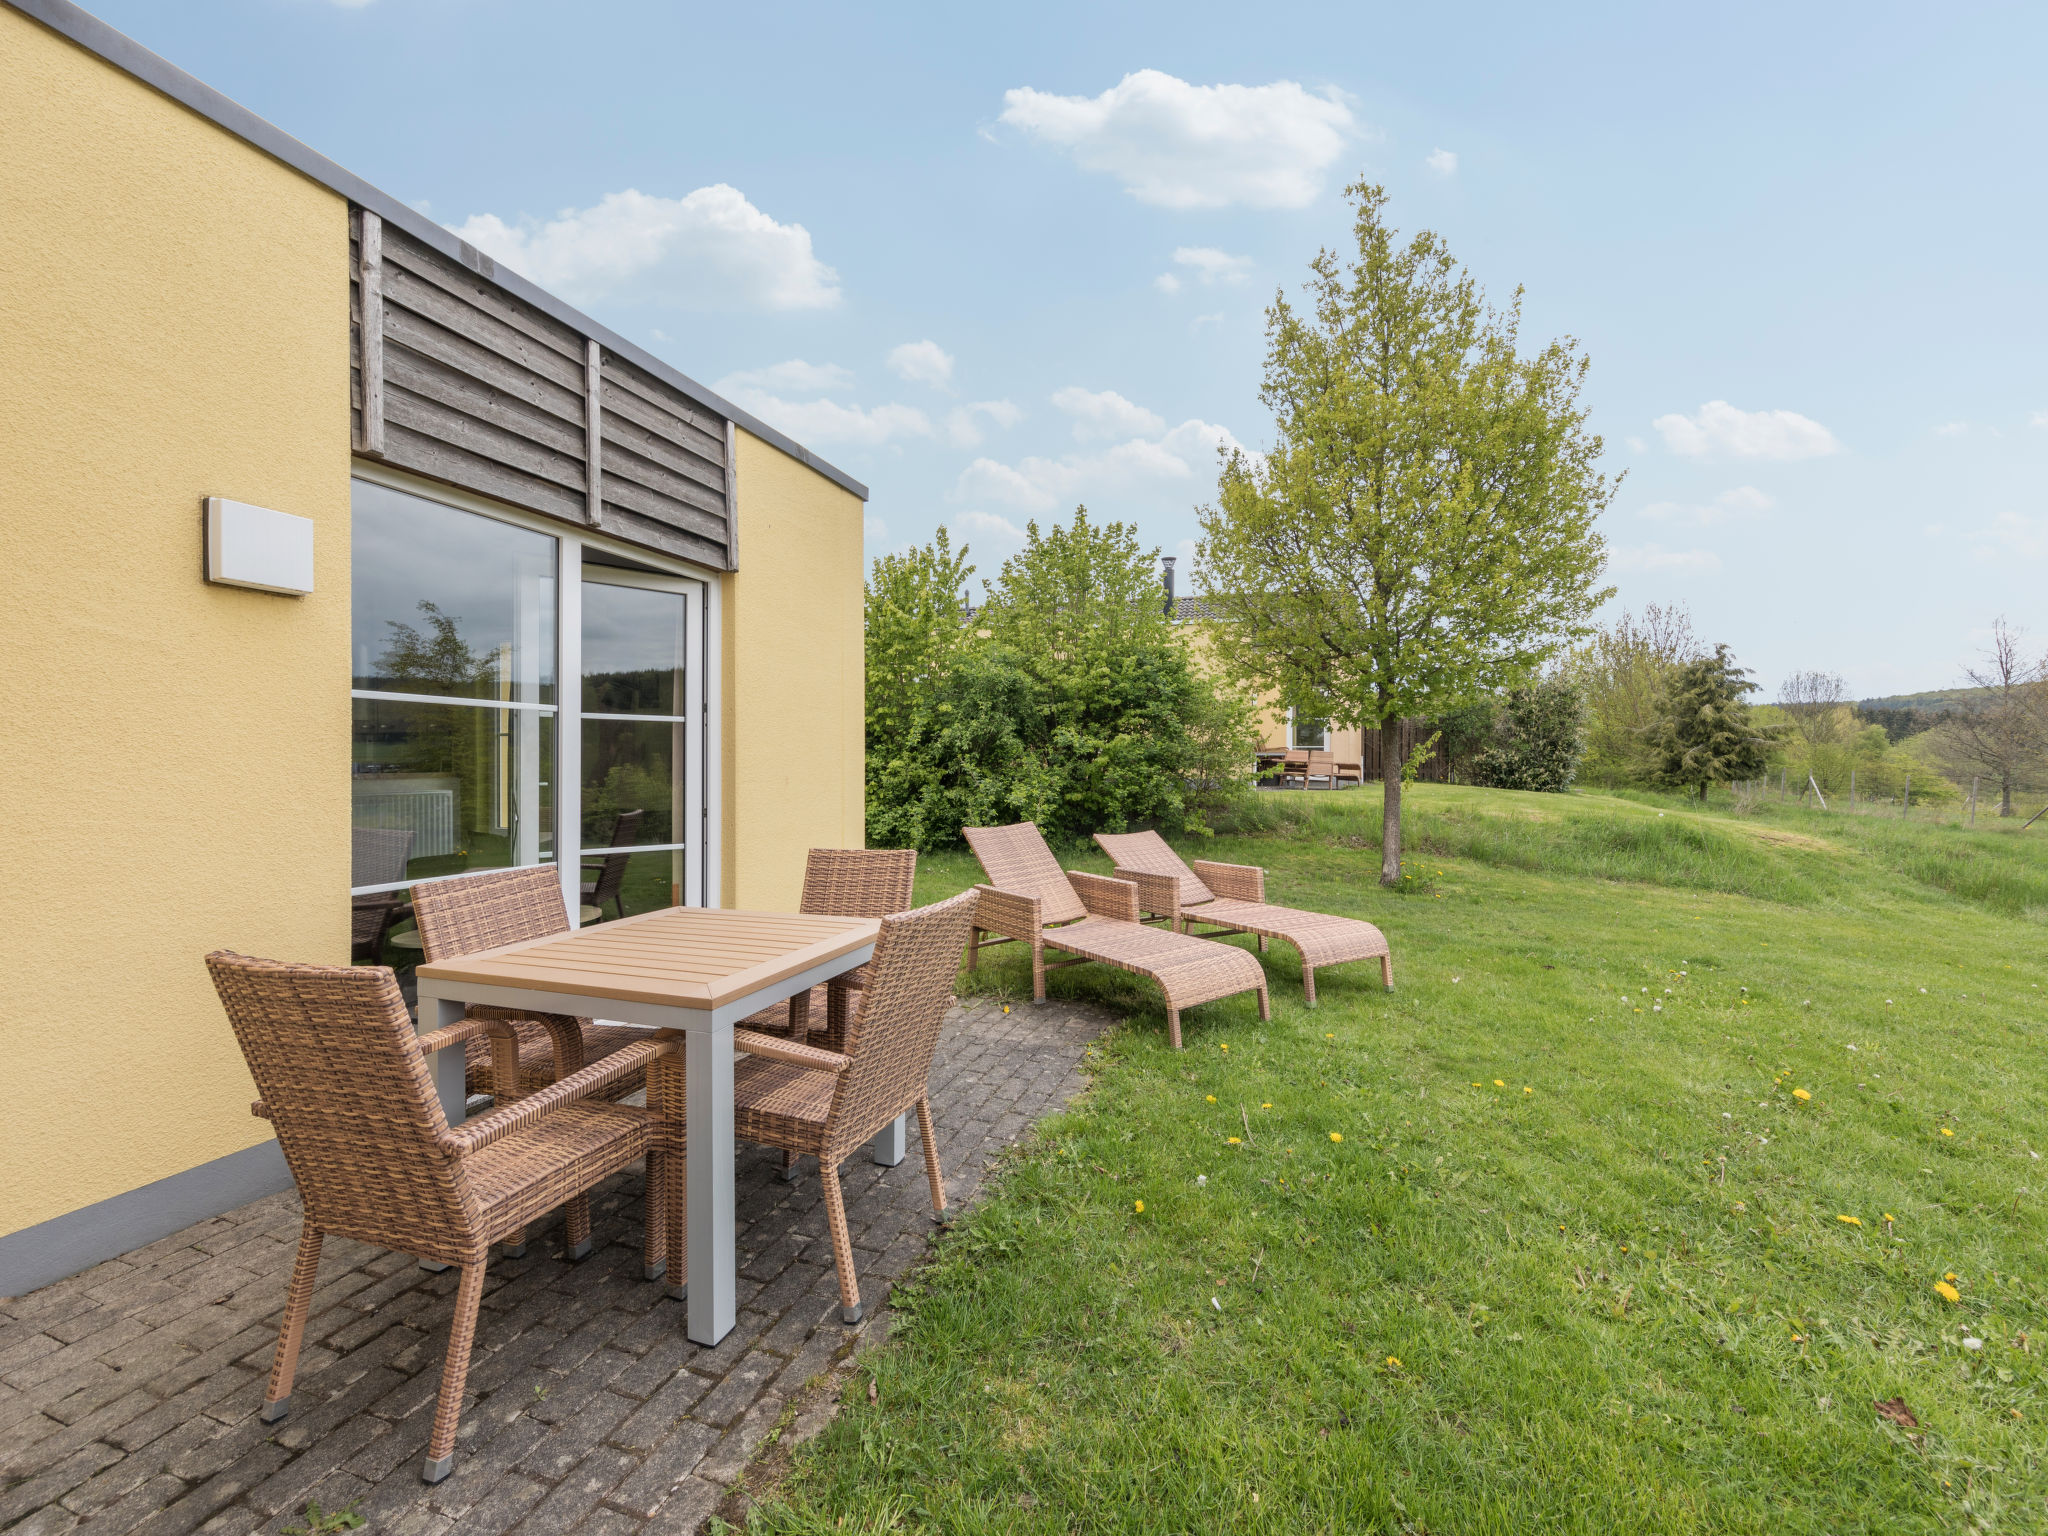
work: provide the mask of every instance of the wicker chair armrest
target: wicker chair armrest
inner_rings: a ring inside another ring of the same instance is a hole
[[[259,1098],[251,1102],[250,1111],[253,1117],[271,1119],[270,1111],[263,1099]]]
[[[1191,867],[1198,878],[1218,897],[1260,903],[1264,902],[1264,870],[1260,867],[1194,860]]]
[[[976,886],[978,894],[974,924],[980,929],[1027,942],[1035,938],[1043,927],[1039,898],[1002,890],[986,883]]]
[[[417,1043],[423,1055],[463,1043],[480,1034],[511,1034],[510,1026],[503,1021],[471,1018],[466,1018],[456,1023],[418,1036]]]
[[[436,1142],[443,1151],[459,1156],[470,1154],[515,1131],[531,1126],[562,1105],[585,1097],[609,1083],[682,1048],[680,1038],[667,1038],[636,1042],[527,1097],[441,1133]]]
[[[735,1048],[756,1055],[792,1064],[836,1072],[843,1071],[850,1063],[850,1058],[840,1053],[778,1039],[751,1031],[735,1030],[733,1041]]]
[[[1139,887],[1128,878],[1108,878],[1070,869],[1066,873],[1089,915],[1099,918],[1136,923],[1140,918]]]
[[[1180,907],[1180,885],[1178,877],[1117,867],[1113,872],[1116,879],[1130,882],[1137,887],[1138,905],[1144,912],[1170,916],[1177,915]]]

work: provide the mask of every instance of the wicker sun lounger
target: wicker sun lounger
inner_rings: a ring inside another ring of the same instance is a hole
[[[254,1112],[271,1120],[303,1204],[304,1222],[260,1419],[267,1425],[285,1418],[327,1234],[397,1250],[461,1270],[446,1357],[422,1475],[431,1484],[449,1475],[490,1247],[644,1156],[649,1164],[648,1254],[652,1256],[667,1233],[655,1197],[669,1182],[661,1165],[674,1135],[664,1135],[653,1110],[593,1100],[592,1094],[627,1072],[641,1072],[682,1044],[675,1036],[649,1037],[528,1097],[455,1127],[448,1126],[422,1054],[479,1036],[510,1040],[504,1021],[471,1018],[427,1035],[417,1035],[390,969],[291,965],[216,951],[206,962],[260,1094]]]
[[[1223,931],[1256,934],[1261,950],[1270,937],[1294,945],[1301,954],[1304,992],[1310,1007],[1316,1004],[1315,971],[1319,967],[1378,957],[1385,987],[1393,988],[1390,948],[1384,934],[1373,924],[1360,920],[1271,905],[1263,900],[1263,868],[1197,860],[1191,868],[1155,831],[1132,834],[1096,834],[1095,840],[1115,863],[1117,876],[1138,886],[1140,906],[1186,933],[1194,922],[1208,923]]]
[[[965,828],[964,834],[990,880],[977,888],[981,895],[967,949],[967,969],[976,969],[980,948],[1007,942],[1025,943],[1031,947],[1034,1001],[1044,1002],[1046,970],[1091,960],[1154,979],[1165,994],[1170,1041],[1175,1049],[1181,1048],[1180,1010],[1247,991],[1256,991],[1261,1020],[1271,1017],[1265,971],[1246,951],[1188,935],[1146,927],[1140,921],[1138,888],[1130,881],[1062,870],[1032,822],[998,828]],[[1043,954],[1049,947],[1077,958],[1048,964]],[[983,931],[1002,936],[983,941]]]

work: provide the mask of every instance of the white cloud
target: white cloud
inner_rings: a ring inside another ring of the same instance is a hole
[[[1448,177],[1454,175],[1458,168],[1458,153],[1440,148],[1435,148],[1424,160],[1425,165],[1432,171],[1441,176]]]
[[[942,389],[950,388],[955,359],[929,339],[901,344],[887,354],[886,365],[900,378]]]
[[[732,186],[720,183],[672,200],[631,189],[607,194],[593,208],[566,210],[547,222],[523,219],[514,227],[494,214],[476,214],[452,232],[538,283],[578,303],[609,297],[641,299],[687,309],[803,310],[833,307],[842,298],[837,273],[814,256],[811,235],[802,225],[777,223]]]
[[[1673,453],[1695,457],[1723,454],[1736,457],[1794,460],[1829,455],[1839,451],[1841,446],[1828,429],[1809,418],[1787,410],[1743,411],[1722,400],[1706,402],[1695,416],[1669,414],[1656,418],[1652,423]]]
[[[1976,553],[1982,558],[2015,556],[2030,560],[2048,558],[2048,517],[2032,517],[2008,511],[1997,515],[1990,526],[1971,535]]]
[[[1162,432],[1166,426],[1162,417],[1113,391],[1091,392],[1077,386],[1067,386],[1051,396],[1051,404],[1074,417],[1073,434],[1080,440],[1108,439],[1126,435],[1144,436]]]
[[[1154,279],[1154,283],[1160,292],[1171,295],[1179,292],[1183,286],[1180,280],[1175,274],[1169,272],[1160,274]]]
[[[984,417],[1001,429],[1012,427],[1023,418],[1023,412],[1008,399],[991,401],[973,402],[950,412],[946,419],[947,433],[958,447],[978,447],[986,436],[979,420]]]
[[[1193,419],[1150,437],[1133,437],[1097,452],[1070,455],[1057,459],[1028,457],[1013,465],[978,457],[960,475],[951,496],[956,501],[991,502],[1029,513],[1048,511],[1072,501],[1115,491],[1187,484],[1212,476],[1220,449],[1243,448],[1226,427]]]
[[[1210,326],[1220,326],[1225,318],[1224,313],[1219,311],[1196,316],[1190,323],[1191,331],[1197,331]]]
[[[1648,445],[1646,441],[1639,436],[1631,435],[1624,440],[1626,445],[1632,452],[1641,453],[1647,451]]]
[[[1634,548],[1613,550],[1608,568],[1615,574],[1685,571],[1708,573],[1717,571],[1722,567],[1719,556],[1707,550],[1671,550],[1654,543]]]
[[[2029,417],[2029,426],[2039,429],[2048,429],[2048,410],[2039,410],[2031,413]]]
[[[791,400],[762,388],[739,383],[736,376],[721,380],[714,387],[729,399],[804,443],[843,443],[874,447],[905,437],[932,437],[935,428],[923,411],[909,405],[887,403],[870,408],[836,402],[829,398]]]
[[[1667,501],[1653,503],[1642,508],[1641,516],[1654,520],[1701,526],[1707,526],[1762,512],[1774,505],[1773,497],[1753,486],[1746,485],[1724,492],[1706,504],[1684,504]]]
[[[1254,263],[1251,257],[1230,254],[1212,247],[1178,247],[1172,257],[1176,264],[1193,269],[1205,286],[1220,283],[1236,284],[1244,282]]]
[[[1025,536],[1024,531],[1007,519],[998,515],[977,511],[961,513],[954,521],[955,528],[968,534],[1021,543]]]
[[[831,390],[845,390],[853,384],[854,376],[847,368],[834,364],[813,364],[801,359],[793,359],[761,368],[736,372],[719,381],[717,387],[721,393],[749,390],[785,394],[819,394]]]
[[[1936,426],[1934,430],[1936,435],[1947,437],[1962,436],[1970,430],[1969,423],[1961,421],[1953,421]]]
[[[1140,202],[1176,209],[1219,208],[1240,204],[1260,208],[1300,208],[1312,202],[1321,189],[1322,175],[1360,128],[1349,107],[1333,92],[1316,94],[1289,80],[1256,87],[1237,85],[1197,86],[1158,70],[1134,72],[1096,97],[1062,96],[1024,87],[1007,91],[1001,121],[1069,152],[1083,169],[1112,175]]]

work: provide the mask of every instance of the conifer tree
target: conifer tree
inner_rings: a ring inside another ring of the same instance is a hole
[[[1701,657],[1673,670],[1666,684],[1659,717],[1646,729],[1655,755],[1654,775],[1660,784],[1689,790],[1696,787],[1703,802],[1711,785],[1762,776],[1766,769],[1767,749],[1779,730],[1754,721],[1743,696],[1757,690],[1746,669],[1736,666],[1725,644],[1717,644],[1712,655]]]

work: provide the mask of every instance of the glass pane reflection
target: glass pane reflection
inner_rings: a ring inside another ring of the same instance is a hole
[[[685,714],[683,681],[685,600],[682,594],[586,581],[583,587],[583,709],[592,713],[674,715]]]
[[[554,716],[537,711],[359,700],[353,701],[352,820],[357,829],[410,834],[402,878],[414,879],[543,862],[552,858]],[[368,845],[390,843],[392,839],[363,839],[366,858],[396,857]]]
[[[354,689],[549,703],[555,702],[555,539],[538,533],[360,480],[352,483],[352,668]]]
[[[685,851],[665,851],[587,856],[582,863],[583,922],[588,924],[680,904],[684,877]]]
[[[582,848],[588,850],[619,845],[620,817],[625,813],[641,813],[623,828],[625,845],[659,844],[684,840],[677,835],[684,725],[677,723],[647,723],[585,720],[583,727]]]

